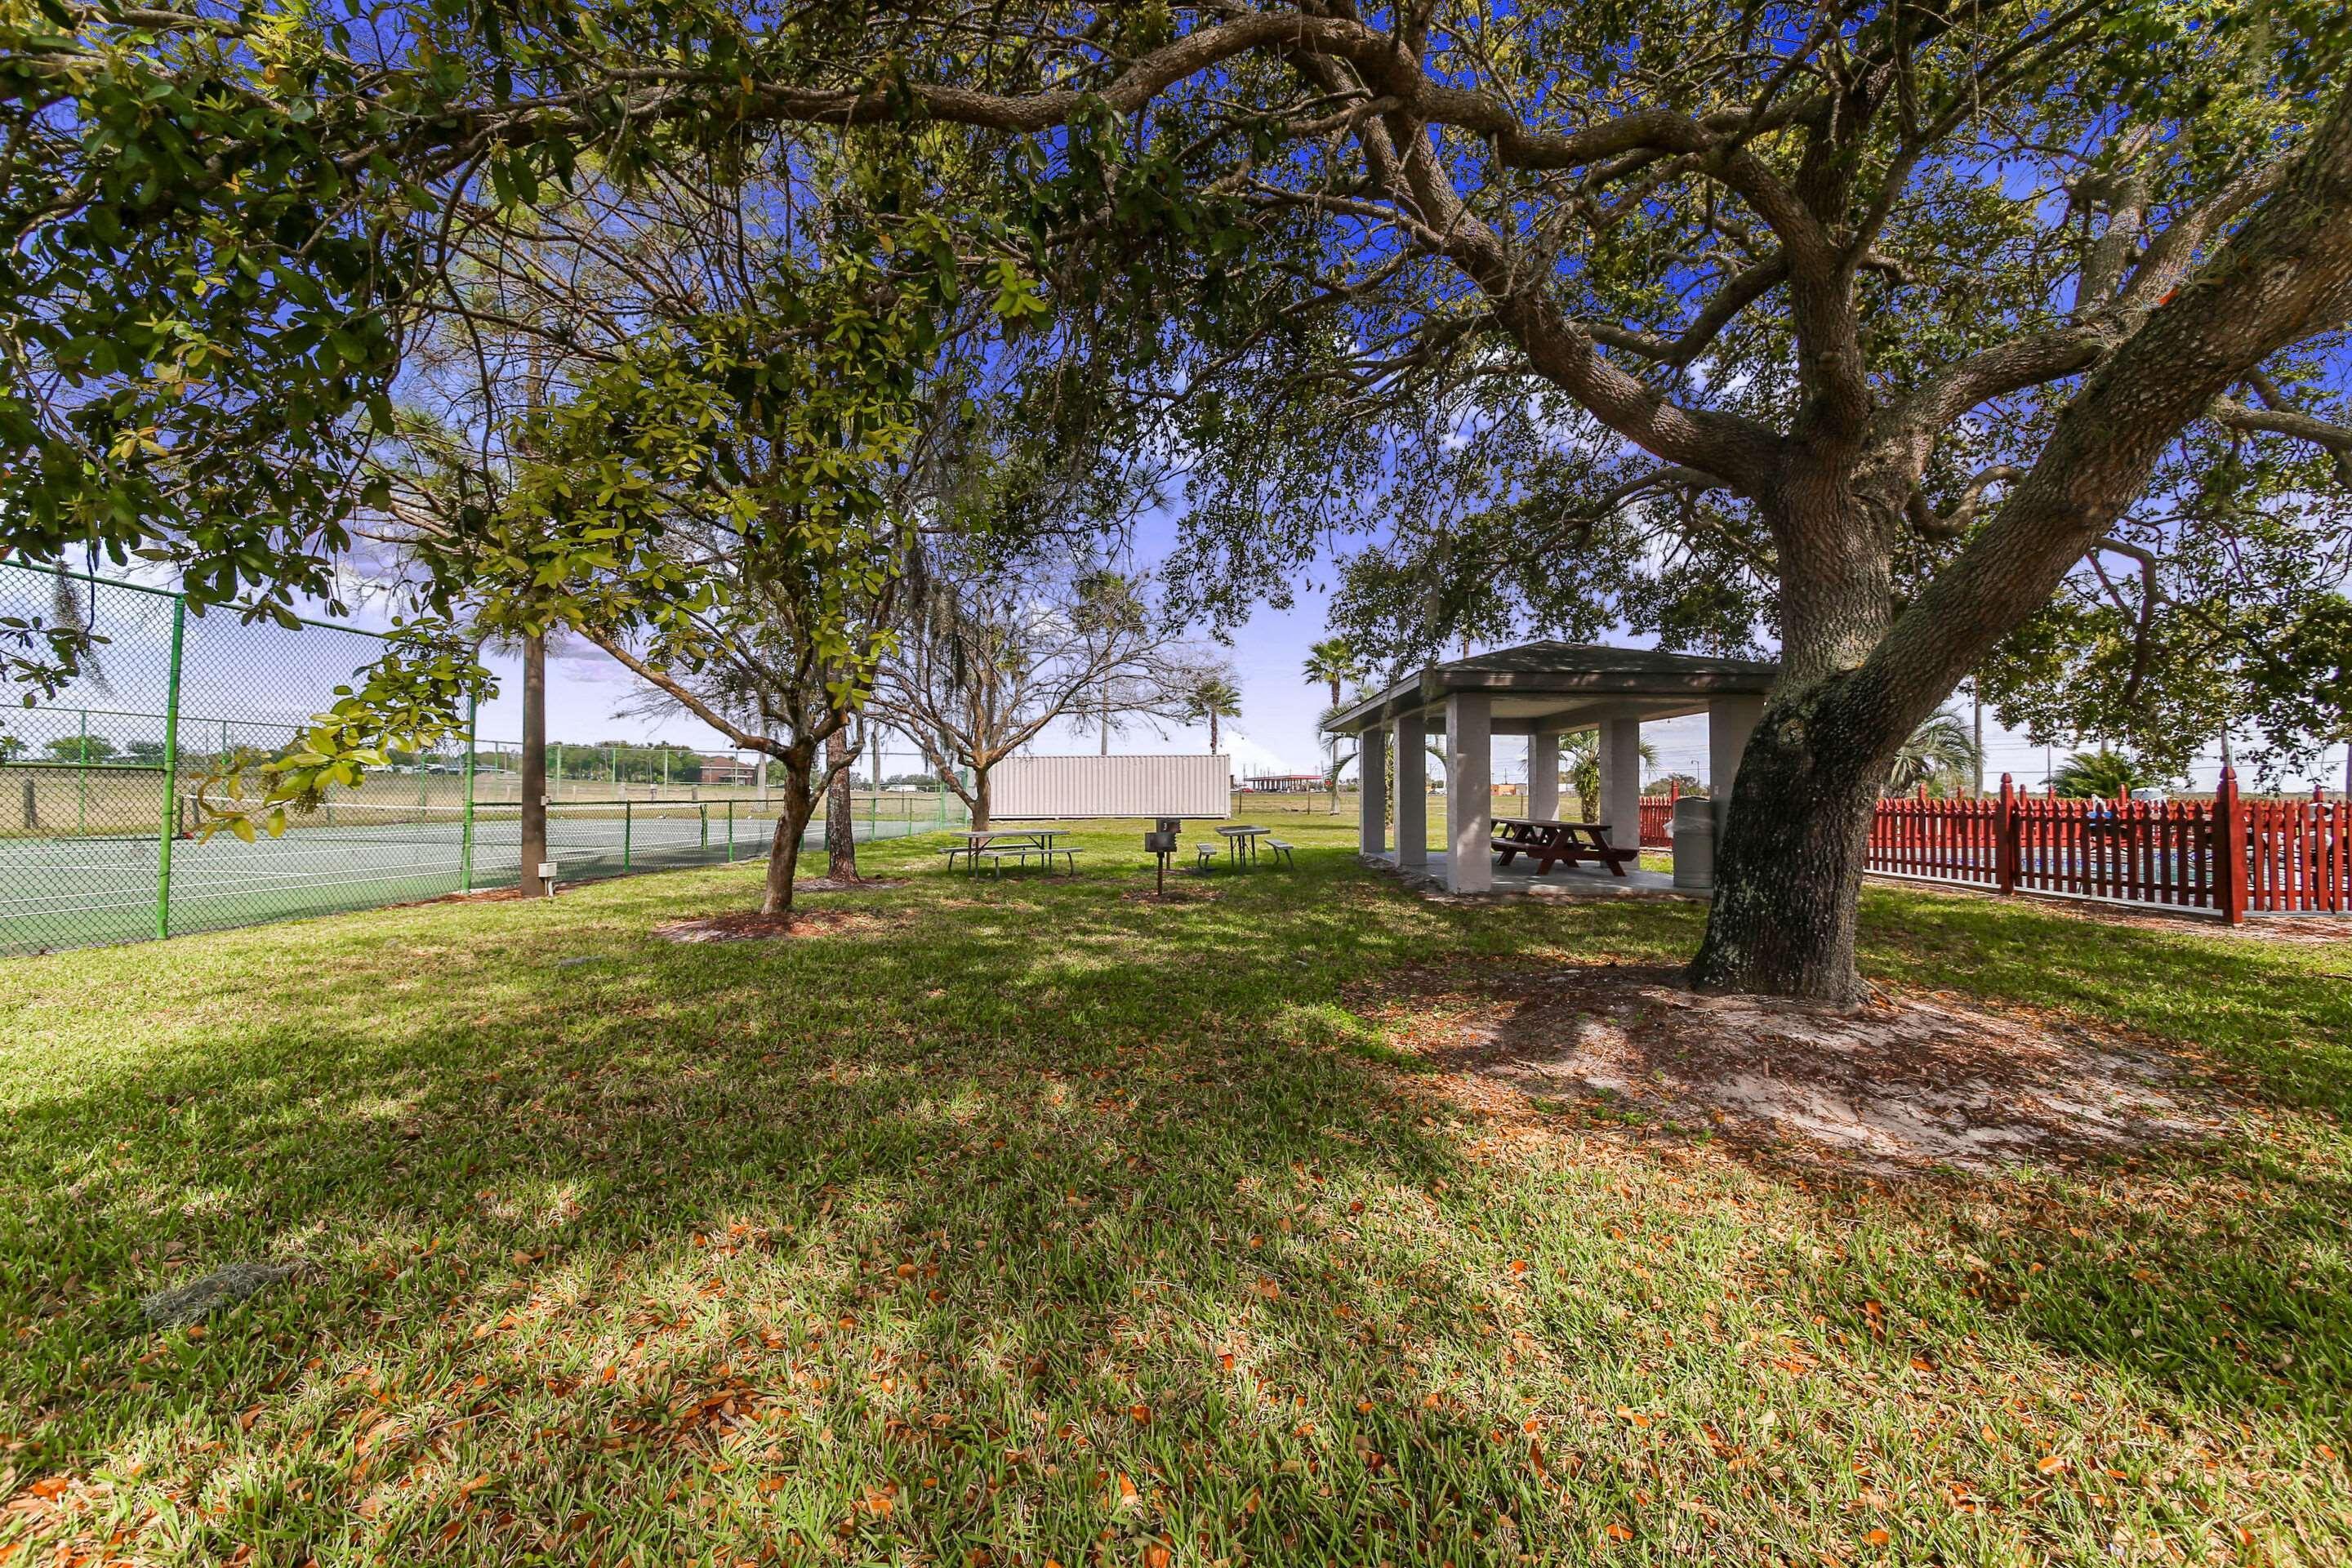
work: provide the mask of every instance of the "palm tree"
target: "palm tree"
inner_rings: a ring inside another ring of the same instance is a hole
[[[1211,752],[1215,754],[1219,749],[1220,720],[1239,717],[1240,692],[1229,678],[1221,672],[1210,671],[1202,674],[1194,681],[1188,694],[1190,707],[1192,711],[1205,716],[1209,726]]]
[[[1333,636],[1312,645],[1304,666],[1305,678],[1310,682],[1328,683],[1331,706],[1336,709],[1341,703],[1343,686],[1361,680],[1366,671],[1362,658],[1352,639],[1343,636]]]
[[[2054,794],[2063,798],[2091,799],[2116,799],[2126,795],[2135,789],[2160,785],[2164,781],[2137,759],[2104,747],[2095,751],[2075,752],[2055,771],[2053,781]]]
[[[1361,654],[1351,637],[1336,634],[1311,646],[1303,668],[1306,680],[1328,684],[1330,705],[1323,721],[1325,725],[1341,706],[1343,687],[1361,681],[1367,672]],[[1339,770],[1339,738],[1326,729],[1332,811],[1337,814]]]
[[[1948,786],[1965,777],[1974,776],[1980,755],[1967,721],[1955,713],[1938,712],[1921,723],[1896,752],[1885,788],[1890,795],[1908,795],[1923,784]]]
[[[1595,820],[1599,816],[1601,784],[1599,730],[1588,729],[1563,735],[1559,747],[1559,763],[1580,802],[1580,810],[1584,820]],[[1659,759],[1654,746],[1643,741],[1637,749],[1644,770],[1654,768]]]

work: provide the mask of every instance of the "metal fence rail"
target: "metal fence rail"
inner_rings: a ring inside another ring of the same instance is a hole
[[[273,755],[299,739],[307,718],[331,703],[334,688],[377,656],[382,639],[361,629],[312,622],[291,627],[193,614],[173,592],[0,563],[0,623],[50,624],[68,616],[101,638],[79,677],[55,695],[0,687],[0,956],[129,942],[362,909],[517,884],[521,826],[509,745],[472,736],[447,753],[404,758],[290,821],[284,834],[248,845],[226,833],[197,837],[196,790],[232,756]],[[680,747],[570,746],[585,766],[552,787],[549,850],[565,881],[765,858],[776,817],[745,768],[730,763],[724,782],[700,783],[696,754]],[[963,808],[947,791],[859,792],[856,836],[869,842],[961,825]]]

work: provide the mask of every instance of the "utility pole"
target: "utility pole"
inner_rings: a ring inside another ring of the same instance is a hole
[[[547,816],[548,784],[545,710],[545,640],[542,634],[527,635],[523,646],[523,702],[520,804],[520,890],[523,898],[551,897],[553,889],[540,874],[540,867],[548,860]]]
[[[524,899],[551,898],[555,890],[551,880],[541,874],[549,858],[547,816],[549,790],[546,726],[546,643],[544,631],[527,634],[523,642],[523,700],[520,796],[519,891]],[[529,375],[522,393],[529,409],[535,414],[545,400],[547,369],[541,359],[542,344],[534,339],[529,348]],[[556,770],[561,776],[562,760],[559,747]]]
[[[1983,708],[1979,683],[1972,678],[1971,684],[1973,706],[1973,741],[1975,754],[1973,794],[1976,798],[1983,797],[1985,778]]]

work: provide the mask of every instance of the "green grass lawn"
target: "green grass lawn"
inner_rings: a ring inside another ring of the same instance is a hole
[[[907,886],[805,900],[854,914],[793,941],[675,946],[649,934],[662,921],[746,907],[758,868],[724,867],[580,887],[551,904],[432,905],[0,965],[0,1562],[1063,1564],[1619,1563],[2339,1562],[2350,1557],[2352,947],[2098,923],[2034,905],[1878,889],[1865,899],[1866,964],[1878,980],[2188,1048],[2232,1109],[2222,1139],[1986,1178],[1840,1176],[1577,1105],[1507,1116],[1465,1100],[1353,1005],[1387,965],[1517,970],[1681,958],[1701,921],[1686,904],[1458,905],[1414,900],[1356,868],[1344,819],[1291,825],[1297,870],[1213,879],[1202,897],[1155,906],[1133,824],[1087,835],[1077,879],[948,878],[925,839],[869,847],[866,864]],[[145,1329],[136,1303],[155,1289],[247,1258],[308,1259],[312,1270],[188,1331]]]

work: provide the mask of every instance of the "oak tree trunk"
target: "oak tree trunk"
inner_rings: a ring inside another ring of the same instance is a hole
[[[969,804],[971,820],[970,826],[976,832],[989,829],[992,808],[990,768],[976,765],[973,771],[973,781]]]
[[[833,773],[826,794],[824,837],[828,859],[828,877],[836,881],[856,881],[859,876],[856,863],[852,780],[846,763],[848,756],[847,741],[845,732],[836,730],[826,741],[826,762]]]
[[[1687,974],[1696,987],[1847,1002],[1862,994],[1855,964],[1856,911],[1874,805],[1897,749],[1917,718],[1860,670],[1893,621],[1892,542],[1841,474],[1799,471],[1765,505],[1782,548],[1782,676],[1738,766],[1717,855],[1716,887],[1706,936]]]
[[[1856,911],[1875,800],[1888,771],[1890,747],[1875,737],[1842,727],[1802,702],[1769,704],[1739,766],[1717,858],[1715,892],[1705,938],[1688,975],[1700,989],[1764,993],[1832,1001],[1853,1000],[1862,990],[1855,964]]]

